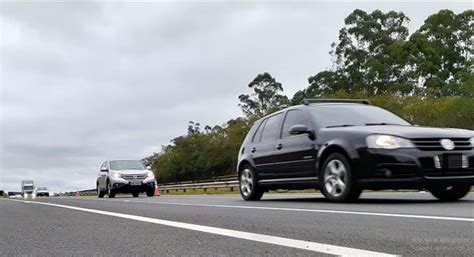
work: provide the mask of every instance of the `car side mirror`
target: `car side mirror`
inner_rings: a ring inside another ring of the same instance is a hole
[[[302,134],[309,133],[309,130],[307,126],[303,125],[293,125],[290,129],[289,133],[292,135],[298,135]]]
[[[292,125],[294,126],[290,127],[290,132],[289,130],[290,135],[297,135],[304,134],[308,134],[308,135],[312,140],[315,138],[314,131],[310,129],[305,125]]]
[[[101,168],[100,171],[103,172],[107,172],[110,171],[106,168]]]

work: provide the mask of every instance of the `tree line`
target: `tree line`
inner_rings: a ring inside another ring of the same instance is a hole
[[[161,151],[145,158],[144,162],[151,166],[160,183],[202,179],[234,173],[240,145],[254,121],[268,114],[291,105],[300,104],[304,98],[330,97],[341,98],[368,98],[376,105],[387,109],[418,125],[474,129],[474,110],[473,41],[474,11],[470,10],[457,14],[449,10],[442,10],[428,17],[417,31],[410,34],[407,25],[411,19],[401,12],[390,11],[385,13],[379,10],[369,13],[357,9],[344,19],[345,25],[339,32],[338,41],[334,42],[329,53],[332,61],[332,67],[309,77],[307,87],[295,93],[291,99],[283,94],[284,89],[282,84],[268,72],[257,75],[248,85],[252,93],[238,96],[244,116],[232,119],[221,125],[205,126],[193,121],[189,121],[187,134],[173,139],[169,145],[163,146]]]

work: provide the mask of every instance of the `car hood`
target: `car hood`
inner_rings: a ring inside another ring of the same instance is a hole
[[[378,126],[353,126],[349,127],[327,128],[324,130],[338,130],[342,132],[345,131],[349,132],[351,131],[355,132],[371,134],[385,134],[403,137],[408,138],[467,138],[474,137],[474,131],[470,130],[450,128],[439,128],[429,127],[409,126],[386,125],[382,125]]]
[[[148,172],[149,171],[145,169],[143,170],[112,170],[110,171],[117,172],[123,174],[144,174]]]

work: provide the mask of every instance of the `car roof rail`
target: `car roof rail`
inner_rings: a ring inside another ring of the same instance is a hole
[[[339,99],[321,98],[318,98],[314,99],[303,99],[303,103],[304,105],[308,105],[312,103],[357,103],[362,104],[371,105],[371,103],[369,100],[365,99]]]

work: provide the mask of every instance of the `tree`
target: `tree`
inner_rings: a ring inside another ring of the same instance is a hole
[[[424,95],[435,97],[453,95],[474,96],[474,91],[472,91],[472,72],[473,64],[472,60],[473,52],[473,41],[474,11],[469,10],[457,15],[450,10],[442,10],[437,13],[432,15],[427,18],[422,26],[414,33],[410,37],[409,43],[412,54],[408,64],[413,67],[412,79],[418,83],[417,87],[425,89]]]
[[[255,91],[250,95],[242,94],[238,97],[240,101],[239,106],[247,117],[254,116],[261,117],[268,113],[275,111],[281,108],[287,107],[289,105],[289,101],[288,97],[279,93],[283,91],[282,85],[273,78],[269,73],[266,72],[258,75],[249,83],[248,87]]]
[[[369,14],[361,10],[356,9],[345,20],[345,26],[340,31],[338,44],[334,43],[332,53],[336,61],[336,70],[332,72],[328,71],[320,73],[310,78],[310,82],[318,87],[320,91],[332,93],[340,89],[345,89],[348,91],[364,91],[370,94],[374,94],[386,92],[405,93],[406,88],[403,84],[404,78],[403,69],[405,62],[404,57],[403,44],[408,35],[408,30],[407,25],[410,19],[401,12],[397,12],[391,11],[386,13],[376,10]]]
[[[320,72],[308,79],[310,85],[305,90],[305,95],[310,97],[334,94],[339,91],[354,92],[364,92],[370,95],[379,95],[387,93],[395,94],[404,96],[415,95],[431,98],[443,96],[463,96],[474,97],[473,72],[473,41],[474,11],[469,10],[457,15],[449,10],[443,10],[428,17],[420,28],[408,38],[408,30],[406,26],[410,20],[403,13],[391,11],[386,13],[376,10],[369,14],[361,10],[354,10],[345,20],[345,26],[340,30],[338,43],[333,43],[331,54],[335,62],[332,69]]]

